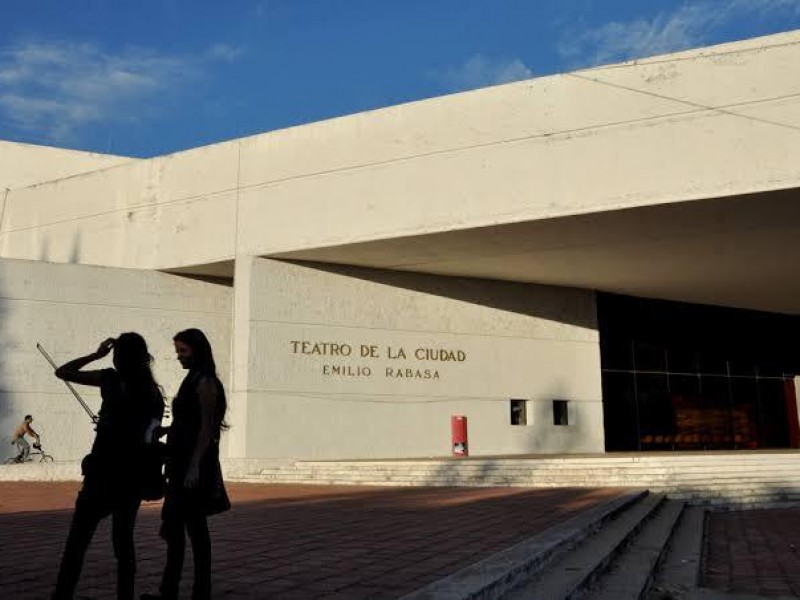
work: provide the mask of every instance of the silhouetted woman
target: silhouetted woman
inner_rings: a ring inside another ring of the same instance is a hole
[[[73,598],[87,548],[101,519],[112,515],[112,542],[118,566],[117,596],[119,600],[132,600],[136,568],[133,535],[135,521],[142,497],[141,480],[138,476],[143,447],[148,441],[148,434],[160,423],[164,409],[162,393],[151,372],[152,359],[142,336],[136,333],[123,333],[117,338],[103,341],[96,352],[70,361],[56,370],[56,375],[63,380],[100,388],[102,402],[91,452],[82,460],[83,484],[76,501],[75,510],[59,570],[54,600],[67,600]],[[88,364],[108,355],[113,348],[113,368],[98,370],[81,370]]]
[[[167,484],[162,515],[163,520],[161,535],[167,542],[167,561],[160,588],[160,595],[143,594],[142,600],[177,600],[185,550],[185,536],[187,532],[192,546],[194,570],[193,600],[208,600],[211,596],[211,550],[207,516],[228,510],[230,505],[224,486],[219,461],[219,440],[227,405],[223,387],[216,373],[216,368],[210,344],[203,332],[197,329],[190,329],[177,333],[173,339],[178,360],[188,372],[172,405],[172,423],[168,429],[166,474]]]

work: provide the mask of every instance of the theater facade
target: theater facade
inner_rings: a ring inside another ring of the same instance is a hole
[[[228,458],[401,458],[451,455],[451,416],[467,416],[470,454],[480,456],[621,451],[792,448],[800,446],[795,378],[800,372],[800,69],[800,31],[507,84],[286,129],[144,160],[0,142],[0,425],[5,431],[30,412],[58,458],[75,459],[87,451],[92,433],[86,418],[35,350],[38,341],[60,361],[92,350],[101,339],[129,329],[142,332],[149,341],[165,392],[175,393],[182,374],[172,354],[171,336],[182,327],[199,326],[209,333],[228,392],[230,429],[224,441]]]

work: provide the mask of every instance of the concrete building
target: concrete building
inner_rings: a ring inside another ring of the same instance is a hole
[[[488,88],[254,136],[145,160],[136,160],[3,143],[0,147],[0,429],[32,412],[57,458],[75,459],[87,450],[92,428],[34,348],[40,341],[59,361],[92,350],[101,339],[129,329],[143,332],[154,350],[159,381],[174,394],[182,373],[172,357],[171,336],[182,327],[199,326],[209,332],[229,393],[231,426],[224,451],[230,458],[393,458],[450,455],[450,416],[468,416],[470,454],[593,453],[615,450],[792,447],[800,443],[793,377],[800,372],[797,347],[800,282],[796,260],[800,241],[800,31]]]

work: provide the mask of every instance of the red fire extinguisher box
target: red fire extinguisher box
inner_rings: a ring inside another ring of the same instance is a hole
[[[464,457],[468,456],[468,440],[467,417],[462,415],[451,416],[451,433],[452,455],[458,457]]]

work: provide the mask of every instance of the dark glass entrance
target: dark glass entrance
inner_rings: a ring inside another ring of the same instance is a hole
[[[787,448],[799,444],[793,376],[800,373],[800,317],[636,298],[598,293],[598,313],[600,336],[606,450],[647,450]]]

